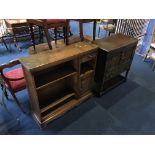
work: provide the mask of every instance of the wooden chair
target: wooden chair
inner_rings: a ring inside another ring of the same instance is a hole
[[[16,69],[15,69],[5,72],[3,71],[7,68],[10,68],[16,65],[20,64],[19,60],[16,60],[12,61],[8,62],[10,63],[0,65],[0,77],[2,81],[1,87],[3,91],[3,89],[4,87],[8,89],[16,102],[19,107],[22,111],[23,112],[25,113],[22,106],[18,100],[15,94],[15,93],[25,89],[26,88],[26,84],[25,79],[23,73],[23,71],[21,67]],[[6,90],[5,91],[4,93],[6,98],[8,99],[8,94]]]
[[[146,59],[150,59],[154,61],[152,68],[153,71],[155,68],[155,26],[154,26],[152,34],[152,36],[149,48],[147,52],[144,56],[144,60],[143,58],[144,62]]]
[[[33,30],[33,25],[36,25],[43,29],[44,32],[46,37],[49,48],[50,49],[52,49],[51,41],[49,31],[48,33],[48,29],[54,28],[55,38],[55,44],[57,41],[57,28],[62,27],[63,27],[64,37],[64,43],[65,41],[67,46],[68,44],[68,30],[69,32],[68,28],[69,24],[68,25],[68,20],[64,19],[29,19],[27,20],[30,27],[31,35],[31,37],[34,49],[35,51],[35,42]]]
[[[79,23],[79,24],[80,38],[82,42],[84,39],[83,28],[83,24],[86,23],[93,22],[93,40],[95,40],[96,34],[96,27],[97,19],[70,19],[72,20],[80,22]]]
[[[115,33],[116,26],[117,22],[117,19],[106,19],[108,20],[104,19],[106,20],[101,20],[100,23],[98,33],[98,38],[100,34],[100,31],[101,29],[107,31],[108,32],[108,36],[112,35],[111,34],[111,33]]]
[[[19,42],[18,38],[25,37],[29,36],[29,28],[27,24],[27,20],[25,19],[4,19],[7,33],[7,35],[13,38],[14,44],[16,48],[17,46],[17,49],[21,51],[22,50],[18,43],[19,43]]]
[[[4,29],[4,24],[3,20],[0,20],[0,39],[3,44],[4,44],[6,49],[9,50],[6,42],[5,41],[6,36],[4,34],[2,29]]]

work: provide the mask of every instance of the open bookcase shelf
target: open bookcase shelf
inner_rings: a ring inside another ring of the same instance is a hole
[[[81,63],[80,68],[80,75],[82,76],[86,74],[88,74],[93,71],[94,71],[94,63],[95,63],[94,59],[92,60],[91,60]]]
[[[65,89],[65,87],[62,91],[61,89],[60,92],[58,94],[54,93],[52,94],[51,92],[50,97],[46,97],[46,99],[43,99],[45,100],[40,102],[41,112],[43,115],[47,115],[45,114],[49,112],[47,111],[51,111],[64,104],[70,99],[73,98],[75,98],[75,93],[74,91],[70,89]]]
[[[71,76],[76,74],[76,71],[68,62],[57,66],[45,71],[46,72],[37,73],[34,78],[35,80],[35,82],[37,89],[40,89],[47,86],[51,83],[53,83],[63,79],[64,78]]]
[[[59,117],[74,107],[90,97],[92,94],[92,87],[93,73],[95,68],[94,66],[96,59],[97,51],[97,47],[93,45],[84,43],[85,42],[81,42],[76,45],[69,45],[60,49],[49,52],[40,53],[23,59],[21,61],[26,81],[32,109],[32,114],[34,118],[41,128],[43,127],[53,120]]]

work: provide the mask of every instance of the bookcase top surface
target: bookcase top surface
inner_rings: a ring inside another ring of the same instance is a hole
[[[49,50],[45,52],[32,55],[22,58],[19,59],[22,65],[28,70],[32,72],[35,72],[45,68],[45,69],[51,66],[57,65],[57,64],[65,62],[68,60],[70,60],[76,58],[76,57],[91,51],[93,50],[97,50],[98,46],[89,42],[87,42],[83,41],[85,42],[80,42],[73,44],[60,48],[53,50]]]
[[[138,39],[128,36],[121,34],[117,34],[106,38],[100,39],[93,41],[94,44],[95,42],[96,46],[97,44],[99,48],[108,52],[112,51],[119,48],[124,47],[130,44],[137,44],[138,40]]]

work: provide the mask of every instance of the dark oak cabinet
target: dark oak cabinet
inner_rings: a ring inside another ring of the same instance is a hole
[[[112,88],[125,81],[126,81],[127,77],[132,61],[136,47],[138,40],[134,38],[120,34],[116,34],[116,35],[111,36],[104,39],[100,39],[93,42],[94,43],[99,46],[98,52],[96,68],[95,74],[95,78],[96,85],[94,89],[94,92],[99,96],[103,94]],[[124,72],[124,76],[123,74]]]

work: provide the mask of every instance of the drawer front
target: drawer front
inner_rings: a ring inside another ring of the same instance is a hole
[[[94,82],[93,76],[88,76],[90,77],[82,78],[80,80],[80,86],[79,84],[80,88],[79,91],[80,89],[80,94],[82,94],[89,90],[91,90]]]
[[[97,55],[97,52],[92,52],[94,53],[91,53],[84,55],[80,58],[80,61],[81,63],[86,62],[93,59],[96,59]]]

